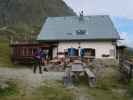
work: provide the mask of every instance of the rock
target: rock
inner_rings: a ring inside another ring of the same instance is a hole
[[[3,82],[0,83],[0,88],[3,89],[5,89],[9,87],[9,85],[7,83]]]

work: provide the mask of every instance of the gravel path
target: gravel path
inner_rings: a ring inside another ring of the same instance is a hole
[[[44,81],[50,80],[51,82],[55,80],[62,80],[63,76],[64,76],[64,72],[43,72],[43,74],[39,74],[39,73],[34,74],[32,69],[24,68],[0,68],[0,81],[3,80],[1,81],[12,80],[16,80],[23,83],[21,83],[21,84],[23,88],[24,89],[20,91],[22,92],[21,94],[25,96],[32,95],[32,92],[33,94],[35,88],[40,87],[43,83],[44,85]],[[88,100],[87,95],[85,92],[86,92],[86,89],[76,88],[75,86],[74,90],[76,90],[76,94],[75,92],[76,97],[75,100]]]
[[[40,86],[43,81],[48,80],[62,80],[64,73],[65,72],[43,72],[43,74],[36,73],[35,75],[32,70],[33,69],[23,68],[0,68],[0,77],[1,77],[0,79],[4,79],[6,80],[8,79],[19,80],[23,82],[29,86],[32,87],[36,87]]]

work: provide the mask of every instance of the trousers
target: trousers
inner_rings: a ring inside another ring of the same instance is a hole
[[[37,59],[34,59],[33,72],[36,73],[37,68],[39,68],[39,72],[41,75],[42,71],[41,64],[41,60]]]

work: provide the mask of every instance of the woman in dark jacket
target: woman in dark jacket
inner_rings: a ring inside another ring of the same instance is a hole
[[[34,66],[33,71],[35,74],[38,66],[40,74],[42,73],[41,62],[41,49],[39,48],[35,50],[34,55],[34,59],[33,57],[34,61]]]

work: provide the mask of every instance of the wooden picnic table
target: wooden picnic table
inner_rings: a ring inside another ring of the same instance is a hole
[[[74,63],[76,64],[72,64],[71,71],[74,72],[84,72],[84,69],[82,64],[80,64]]]
[[[59,59],[56,59],[48,61],[52,64],[59,64],[60,62],[60,60]]]

